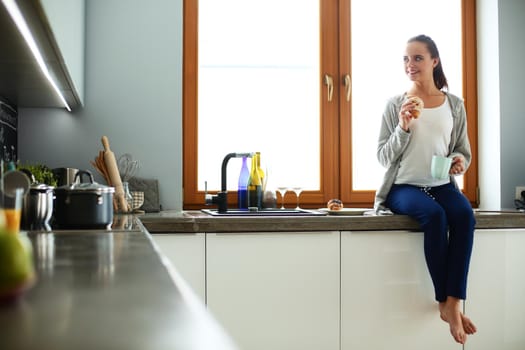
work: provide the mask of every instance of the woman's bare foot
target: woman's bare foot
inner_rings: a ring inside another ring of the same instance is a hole
[[[472,321],[468,317],[461,313],[461,318],[465,332],[467,335],[471,335],[477,332],[477,328]],[[440,304],[440,316],[442,320],[448,323],[448,322],[444,315],[442,311],[441,311],[444,306],[445,302],[441,303]]]
[[[470,319],[463,314],[461,314],[462,321],[464,330],[465,330],[466,334],[471,335],[477,332],[477,328]]]
[[[448,296],[446,302],[440,302],[439,305],[440,315],[441,319],[448,323],[450,328],[450,332],[455,341],[461,344],[465,344],[467,337],[467,332],[464,328],[463,321],[463,317],[469,321],[461,312],[460,309],[460,299],[453,297]],[[469,330],[472,330],[470,326],[474,326],[471,321],[469,323]]]

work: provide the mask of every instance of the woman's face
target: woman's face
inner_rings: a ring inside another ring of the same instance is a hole
[[[438,58],[432,58],[426,44],[416,41],[407,43],[406,51],[403,59],[404,61],[405,73],[411,81],[417,81],[421,82],[429,80],[433,80],[433,69],[438,63]]]

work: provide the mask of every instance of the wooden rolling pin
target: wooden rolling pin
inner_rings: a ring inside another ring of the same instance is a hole
[[[116,202],[117,210],[124,212],[129,212],[131,208],[130,209],[129,205],[126,200],[123,187],[116,160],[114,153],[111,151],[108,138],[106,136],[102,136],[101,140],[104,148],[104,160],[106,167],[107,173],[112,184],[115,188],[115,196],[114,201]]]

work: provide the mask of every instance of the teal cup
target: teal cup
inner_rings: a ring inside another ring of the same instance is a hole
[[[431,166],[431,174],[434,179],[440,180],[444,180],[448,178],[450,170],[452,163],[452,158],[442,156],[434,155],[432,159]]]

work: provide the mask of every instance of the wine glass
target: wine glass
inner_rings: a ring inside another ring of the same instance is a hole
[[[285,209],[284,202],[284,197],[289,188],[285,187],[277,187],[277,190],[280,194],[282,198],[282,201],[281,210],[283,210]]]
[[[297,199],[297,205],[296,210],[298,210],[300,209],[299,202],[299,198],[301,193],[303,189],[300,187],[293,187],[290,189],[294,192],[295,192]]]

